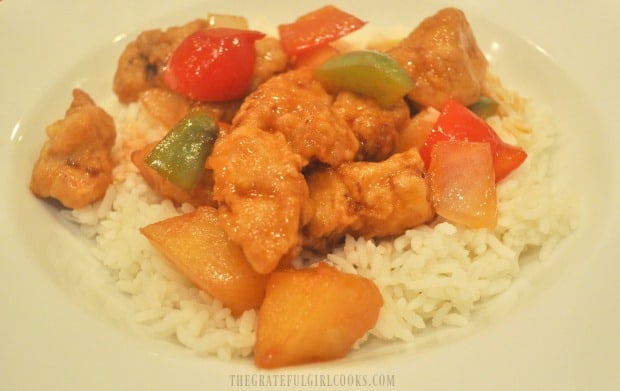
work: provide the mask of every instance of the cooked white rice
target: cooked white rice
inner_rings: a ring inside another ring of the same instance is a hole
[[[467,229],[442,221],[412,229],[391,241],[380,242],[347,237],[343,246],[334,250],[326,259],[342,271],[361,275],[374,281],[381,291],[384,301],[377,324],[359,344],[367,340],[412,341],[437,340],[432,335],[448,328],[464,329],[482,308],[511,286],[519,274],[521,261],[526,254],[544,262],[558,242],[575,228],[577,220],[570,200],[563,200],[549,182],[549,162],[557,130],[549,114],[532,104],[506,91],[495,82],[494,96],[506,103],[506,116],[490,118],[490,122],[504,140],[521,145],[528,151],[528,157],[523,166],[498,185],[499,220],[496,229]],[[219,301],[200,291],[173,269],[139,232],[142,226],[192,210],[190,205],[178,207],[154,194],[128,160],[128,153],[146,140],[159,138],[165,130],[136,104],[126,107],[114,106],[119,134],[114,153],[120,164],[115,170],[115,182],[103,200],[91,206],[68,213],[68,217],[79,224],[85,235],[93,241],[92,251],[97,260],[109,271],[113,284],[109,289],[122,295],[111,295],[104,307],[112,317],[155,337],[172,340],[200,354],[207,354],[226,359],[251,355],[255,339],[256,311],[247,311],[237,319]]]

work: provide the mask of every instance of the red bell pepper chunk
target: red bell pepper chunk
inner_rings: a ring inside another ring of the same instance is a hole
[[[331,5],[327,5],[300,17],[292,23],[279,25],[278,28],[281,44],[286,53],[293,56],[309,51],[334,41],[364,26],[367,23],[358,18]]]
[[[247,90],[252,80],[256,58],[255,41],[266,35],[261,32],[228,28],[211,28],[196,31],[183,40],[171,55],[164,74],[164,83],[171,89],[189,98],[204,101],[223,101],[236,99],[242,97]]]
[[[491,148],[496,183],[502,179],[522,164],[528,155],[522,148],[505,143],[497,134],[492,127],[462,104],[455,100],[449,100],[444,107],[432,129],[419,152],[428,169],[430,163],[432,147],[439,141],[455,141],[488,142]]]

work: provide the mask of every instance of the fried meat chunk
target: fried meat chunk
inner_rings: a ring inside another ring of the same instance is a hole
[[[389,108],[382,108],[375,99],[343,90],[337,95],[331,109],[347,123],[360,143],[357,160],[368,161],[381,161],[390,156],[394,151],[401,132],[407,125],[410,113],[407,105],[404,100]]]
[[[299,229],[306,219],[304,211],[309,198],[307,185],[301,171],[304,161],[300,156],[291,150],[283,135],[279,133],[269,133],[255,127],[241,126],[217,140],[208,162],[209,167],[213,170],[214,186],[214,199],[218,202],[220,222],[230,238],[241,246],[246,257],[254,269],[261,274],[266,274],[274,270],[282,260],[292,258],[300,250],[301,240]]]
[[[115,124],[111,116],[95,104],[88,94],[79,89],[74,89],[72,102],[63,119],[52,123],[46,130],[49,139],[43,145],[40,155],[33,168],[30,186],[32,193],[41,198],[55,198],[68,208],[81,208],[103,197],[108,187],[112,182],[112,172],[113,164],[111,152],[116,136]]]
[[[324,168],[315,170],[307,176],[309,190],[314,214],[307,225],[303,227],[304,241],[307,246],[319,250],[324,250],[347,234],[368,237],[383,237],[399,234],[410,228],[430,221],[435,215],[429,200],[429,190],[423,174],[423,163],[417,150],[411,149],[405,152],[395,154],[383,162],[351,162],[335,168]]]
[[[426,19],[407,37],[396,46],[388,51],[408,72],[416,84],[409,94],[409,98],[419,105],[424,107],[431,106],[440,110],[449,98],[454,98],[466,105],[473,104],[479,99],[486,75],[488,64],[486,59],[478,46],[470,26],[463,12],[455,8],[445,8]]]
[[[281,133],[290,145],[293,151],[300,155],[309,162],[318,161],[331,166],[335,166],[354,159],[359,148],[359,143],[353,132],[342,119],[332,111],[331,106],[334,99],[312,75],[310,70],[304,68],[291,71],[275,76],[259,86],[256,90],[247,97],[232,122],[233,127],[246,126],[255,127],[271,133]]]

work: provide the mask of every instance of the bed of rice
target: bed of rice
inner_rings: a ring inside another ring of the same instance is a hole
[[[564,200],[553,189],[548,178],[550,155],[553,150],[557,129],[550,115],[533,104],[505,90],[493,79],[495,97],[505,102],[508,115],[489,119],[504,141],[519,144],[527,150],[528,158],[522,167],[498,185],[499,222],[494,230],[467,229],[442,221],[412,229],[391,241],[380,242],[347,237],[345,243],[328,256],[328,261],[343,271],[358,274],[373,280],[380,289],[385,302],[376,325],[363,340],[415,341],[425,335],[446,328],[463,328],[484,304],[509,288],[520,272],[520,259],[526,254],[544,261],[558,242],[576,227],[576,217],[570,200]],[[196,288],[172,268],[138,231],[141,226],[192,210],[190,205],[176,206],[153,193],[128,160],[128,152],[145,141],[159,138],[165,130],[135,103],[128,107],[113,106],[119,133],[114,153],[120,163],[115,170],[115,184],[111,186],[103,200],[91,206],[68,213],[67,217],[76,222],[92,243],[93,256],[108,270],[113,283],[109,288],[122,293],[113,304],[108,303],[127,325],[158,338],[172,340],[197,352],[227,359],[251,355],[255,339],[256,311],[247,311],[237,319],[218,301]]]

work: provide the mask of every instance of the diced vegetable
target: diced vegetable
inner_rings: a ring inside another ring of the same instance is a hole
[[[375,325],[383,300],[377,287],[369,280],[359,276],[344,273],[324,263],[320,263],[315,267],[299,270],[278,271],[271,274],[267,283],[265,299],[259,310],[255,350],[255,361],[257,366],[264,368],[271,368],[339,358],[345,356],[356,341]]]
[[[362,50],[344,53],[327,61],[314,70],[314,75],[327,89],[332,91],[345,90],[354,92],[373,97],[383,106],[388,107],[394,105],[414,87],[414,83],[405,69],[390,56],[384,53],[373,51]]]
[[[178,205],[188,203],[196,207],[206,205],[216,206],[217,204],[213,199],[213,182],[212,171],[205,169],[198,184],[191,191],[187,191],[169,181],[146,163],[146,158],[157,144],[157,141],[146,145],[140,149],[133,151],[130,156],[131,160],[149,186],[158,194],[163,197],[168,198]]]
[[[217,122],[209,115],[200,111],[193,111],[188,114],[158,143],[145,160],[146,164],[161,174],[166,179],[185,190],[190,191],[196,186],[204,172],[206,160],[211,152],[218,133]]]
[[[231,241],[219,225],[217,209],[210,207],[201,207],[192,212],[160,221],[142,228],[141,232],[179,271],[200,288],[219,300],[236,316],[241,315],[244,311],[259,307],[264,296],[267,277],[255,272],[247,261],[240,247]]]
[[[360,19],[331,5],[327,5],[314,11],[299,17],[295,22],[288,24],[282,24],[278,26],[279,35],[282,46],[288,55],[293,56],[303,53],[337,40],[342,37],[364,26],[367,23]]]
[[[406,127],[402,129],[399,137],[396,152],[404,152],[411,148],[415,148],[418,150],[422,147],[428,135],[432,130],[436,122],[440,112],[430,106],[412,117]]]
[[[222,101],[238,99],[247,91],[252,79],[256,58],[255,41],[265,36],[261,32],[229,28],[210,28],[196,31],[181,42],[171,55],[164,74],[164,82],[171,89],[192,99],[206,101]]]
[[[431,200],[437,214],[449,221],[473,228],[493,228],[497,222],[497,199],[493,163],[490,145],[486,142],[448,141],[439,141],[433,145],[430,167],[427,174],[431,192]]]
[[[437,141],[454,140],[477,142],[488,142],[491,148],[496,181],[500,181],[523,163],[528,154],[520,147],[510,145],[502,141],[492,127],[456,100],[449,100],[444,107],[433,129],[427,137],[419,152],[427,168],[431,162],[431,150]]]
[[[485,119],[492,116],[496,114],[499,106],[498,102],[490,98],[485,96],[481,96],[479,100],[475,103],[469,106],[468,108],[479,117]]]
[[[191,105],[191,101],[185,97],[167,88],[151,88],[140,94],[139,101],[142,107],[148,111],[151,115],[162,123],[167,129],[171,128],[183,118],[189,112]]]

